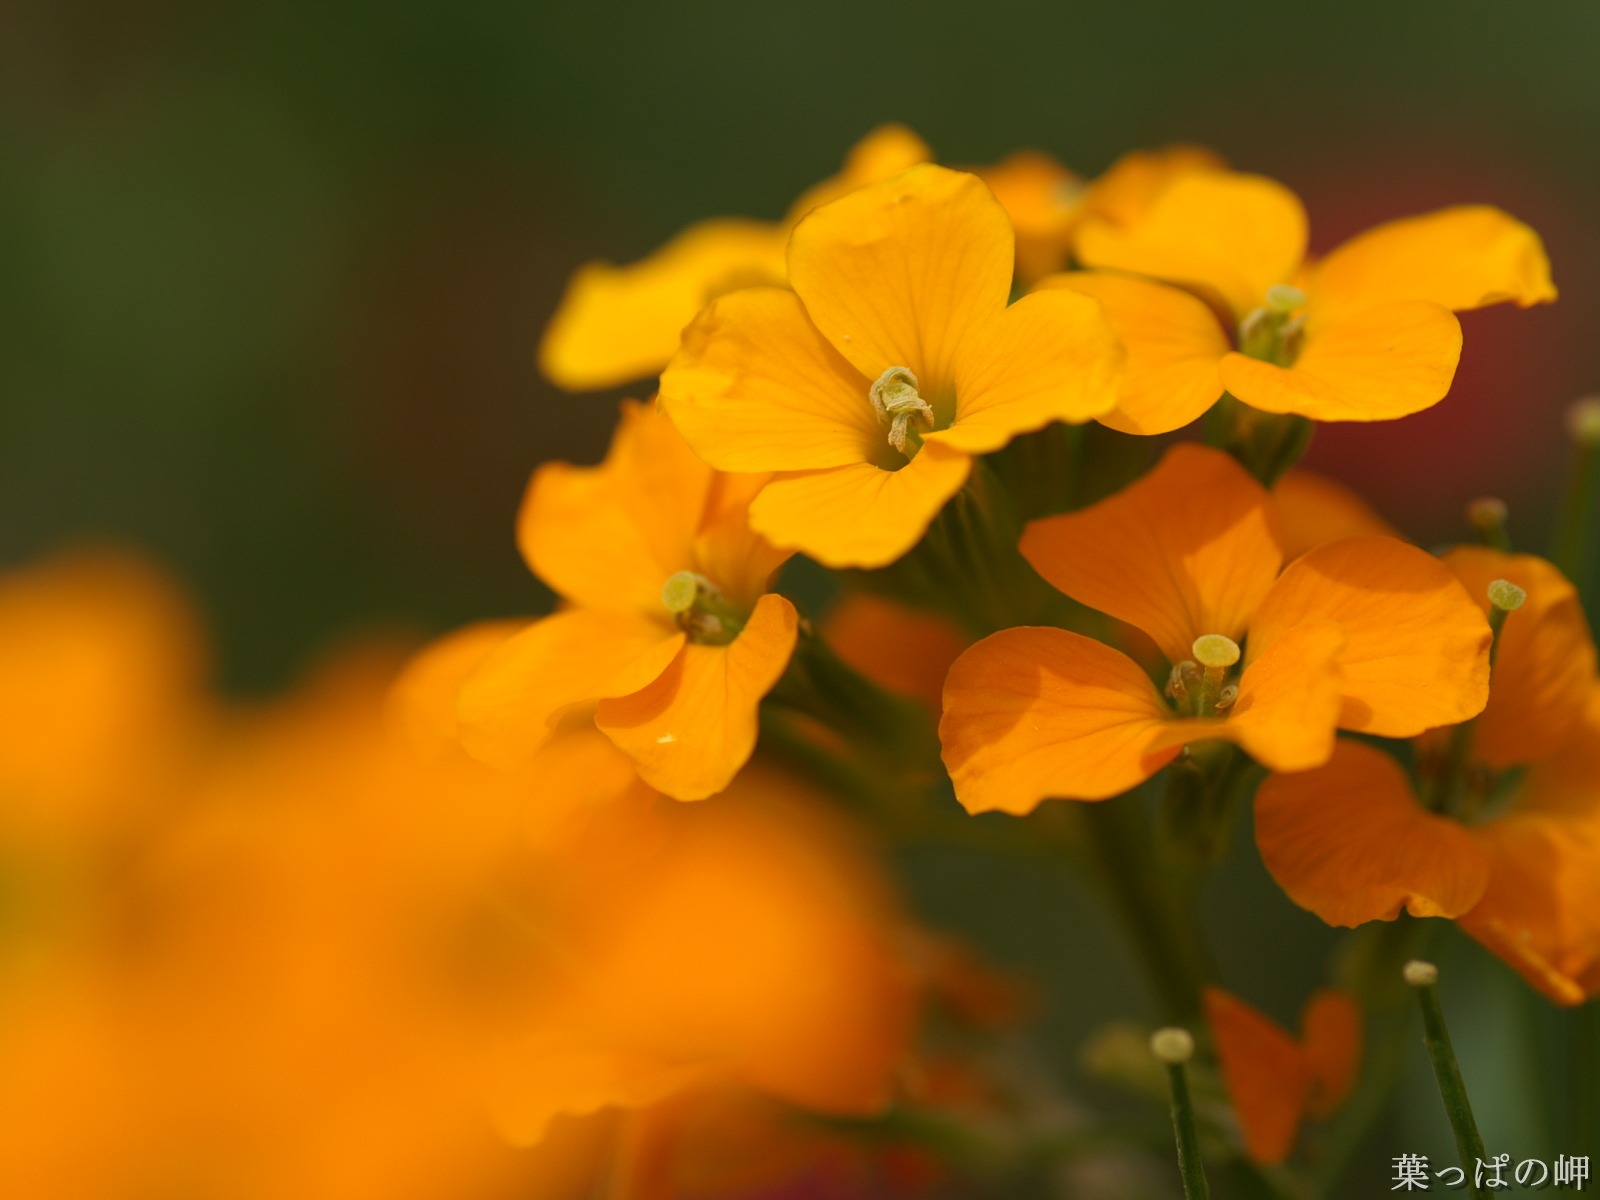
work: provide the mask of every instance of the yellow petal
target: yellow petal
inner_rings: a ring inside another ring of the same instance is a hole
[[[1146,631],[1173,663],[1189,658],[1193,641],[1203,634],[1221,634],[1240,641],[1252,612],[1277,575],[1283,556],[1266,492],[1225,453],[1191,444],[1173,446],[1156,468],[1123,491],[1082,511],[1030,522],[1021,541],[1021,552],[1042,576],[1070,597]]]
[[[1005,209],[1016,234],[1016,278],[1024,286],[1063,266],[1076,226],[1085,212],[1086,189],[1080,179],[1051,156],[1037,151],[1027,150],[1015,152],[993,166],[977,171]]]
[[[1014,234],[1003,209],[977,176],[925,164],[816,209],[796,226],[788,250],[789,279],[813,321],[839,352],[871,381],[893,366],[907,367],[918,377],[922,394],[937,410],[952,398],[958,349],[1004,308],[1011,288]]]
[[[1289,565],[1264,599],[1250,625],[1249,655],[1253,659],[1289,631],[1308,622],[1326,621],[1338,627],[1346,643],[1337,661],[1343,674],[1340,728],[1390,737],[1412,737],[1431,727],[1460,723],[1480,713],[1487,699],[1489,630],[1483,615],[1445,565],[1419,549],[1389,538],[1349,538],[1313,549]]]
[[[697,454],[720,470],[752,472],[811,469],[872,461],[887,450],[886,431],[875,416],[869,393],[871,380],[862,376],[823,339],[794,293],[781,289],[748,289],[722,298],[703,312],[685,332],[682,346],[661,378],[660,403]]]
[[[1076,272],[1046,278],[1038,288],[1068,288],[1097,298],[1126,352],[1124,375],[1116,408],[1098,417],[1102,424],[1129,433],[1152,435],[1179,429],[1204,413],[1222,394],[1217,364],[1232,346],[1211,308],[1190,293],[1150,281],[1108,273]]]
[[[948,619],[870,593],[856,592],[845,595],[828,614],[820,631],[826,643],[847,665],[884,689],[921,700],[935,712],[939,711],[944,680],[950,666],[970,642],[966,634]]]
[[[565,599],[584,606],[622,611],[658,612],[661,585],[672,573],[693,567],[692,550],[713,483],[713,471],[697,457],[667,419],[649,406],[626,402],[605,461],[593,468],[561,463],[545,464],[533,474],[518,517],[517,540],[531,569]]]
[[[506,770],[522,767],[547,740],[566,709],[574,705],[638,691],[665,671],[684,643],[684,635],[655,620],[632,614],[576,609],[540,619],[490,652],[464,683],[458,702],[458,724],[463,744],[473,757]]]
[[[1268,287],[1289,282],[1304,256],[1307,234],[1306,214],[1298,198],[1282,185],[1260,176],[1222,171],[1181,172],[1156,194],[1142,215],[1121,226],[1104,220],[1088,223],[1078,232],[1077,255],[1087,266],[1132,272],[1213,292],[1240,318],[1265,303]]]
[[[1227,736],[1245,748],[1257,761],[1277,771],[1305,770],[1325,763],[1333,751],[1341,701],[1342,673],[1338,664],[1346,642],[1337,627],[1323,623],[1307,623],[1285,634],[1251,662],[1239,681],[1239,695],[1225,722]]]
[[[687,644],[667,668],[640,691],[601,700],[595,724],[632,758],[642,779],[659,790],[679,800],[699,800],[723,790],[749,758],[757,741],[759,702],[782,676],[797,638],[798,616],[791,602],[777,594],[762,596],[740,636],[727,646]]]
[[[860,187],[887,179],[920,163],[933,159],[932,151],[916,133],[902,125],[890,123],[878,127],[864,137],[850,150],[839,173],[807,190],[792,204],[787,220],[791,226],[812,210]]]
[[[733,602],[747,611],[766,593],[776,572],[794,552],[774,546],[750,526],[750,506],[771,476],[718,473],[714,479],[705,519],[693,547],[695,569],[711,581]]]
[[[1401,768],[1383,752],[1358,742],[1341,740],[1327,765],[1302,773],[1272,775],[1258,789],[1255,810],[1256,839],[1265,866],[1291,899],[1332,925],[1353,926],[1377,919],[1393,920],[1403,908],[1415,916],[1459,916],[1479,901],[1488,882],[1488,859],[1471,834],[1453,821],[1427,813],[1416,800]]]
[[[1100,801],[1143,782],[1178,755],[1178,746],[1159,746],[1171,712],[1135,662],[1098,641],[1055,628],[1024,627],[1006,630],[982,640],[956,660],[946,680],[940,734],[943,758],[960,802],[972,813],[995,810],[1022,816],[1050,797]]]
[[[387,700],[388,716],[394,728],[426,762],[445,762],[461,752],[456,703],[462,686],[488,655],[530,624],[523,620],[503,620],[479,622],[441,637],[414,655],[392,685]]]
[[[1354,491],[1335,481],[1309,471],[1294,469],[1282,476],[1272,489],[1272,503],[1277,513],[1284,540],[1286,558],[1293,559],[1317,546],[1351,536],[1385,536],[1399,538],[1400,534]]]
[[[538,348],[541,370],[551,381],[568,390],[590,390],[611,387],[656,374],[676,350],[682,330],[711,298],[737,288],[784,282],[785,233],[772,223],[738,219],[717,219],[692,226],[648,258],[626,267],[591,262],[575,274]]]
[[[1123,357],[1122,347],[1096,300],[1073,291],[1057,290],[1025,296],[982,330],[982,336],[962,347],[956,360],[955,419],[951,427],[924,435],[924,441],[937,441],[975,455],[1002,448],[1016,434],[1037,429],[1058,420],[1079,423],[1109,411],[1117,400]]]
[[[1291,1152],[1312,1086],[1311,1071],[1301,1047],[1289,1033],[1251,1006],[1222,989],[1208,986],[1202,994],[1207,1023],[1211,1028],[1222,1073],[1251,1160],[1264,1164],[1282,1163]]]
[[[1478,205],[1446,208],[1430,214],[1388,222],[1347,241],[1318,263],[1310,275],[1307,291],[1310,309],[1319,315],[1353,311],[1394,300],[1426,300],[1457,312],[1505,302],[1525,307],[1557,298],[1545,252],[1537,232],[1495,207]]]
[[[1555,751],[1572,736],[1582,720],[1596,671],[1596,652],[1577,590],[1552,564],[1530,555],[1512,555],[1484,547],[1461,547],[1448,552],[1443,561],[1486,615],[1488,611],[1487,587],[1496,579],[1505,579],[1524,589],[1528,596],[1522,607],[1509,614],[1501,634],[1488,703],[1474,728],[1474,756],[1496,769],[1534,761]]]
[[[946,501],[963,487],[971,468],[970,456],[930,442],[903,468],[888,471],[868,463],[819,471],[780,474],[768,483],[750,508],[752,526],[775,545],[800,550],[828,567],[880,567],[898,559],[916,544]]]
[[[1178,176],[1195,171],[1226,170],[1226,163],[1212,151],[1191,145],[1175,144],[1153,150],[1136,150],[1124,154],[1090,185],[1087,202],[1092,214],[1118,225],[1129,225],[1142,218],[1158,194]]]
[[[1429,408],[1446,395],[1454,376],[1461,348],[1460,324],[1446,309],[1427,301],[1393,302],[1308,326],[1302,351],[1292,366],[1285,368],[1234,352],[1223,358],[1218,371],[1226,389],[1251,406],[1268,412],[1297,414],[1321,421],[1369,421],[1394,419]]]

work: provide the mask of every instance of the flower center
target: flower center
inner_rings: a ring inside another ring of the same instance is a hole
[[[1225,635],[1207,634],[1196,639],[1191,648],[1193,659],[1179,662],[1172,668],[1166,691],[1182,712],[1192,716],[1209,717],[1222,714],[1236,702],[1239,688],[1229,678],[1230,670],[1240,661],[1241,651],[1237,643]]]
[[[733,605],[711,581],[695,572],[682,570],[669,577],[662,587],[661,598],[663,605],[674,617],[676,624],[688,634],[690,641],[698,644],[725,645],[735,640],[744,627],[746,615]]]
[[[1251,311],[1239,325],[1238,340],[1240,353],[1283,367],[1291,366],[1299,354],[1303,337],[1305,318],[1302,310],[1306,302],[1306,295],[1300,288],[1279,283],[1267,289],[1265,304]]]
[[[869,387],[869,399],[880,421],[888,427],[887,443],[909,460],[921,447],[921,430],[933,428],[935,421],[933,409],[920,395],[918,379],[908,367],[894,366],[884,371]]]

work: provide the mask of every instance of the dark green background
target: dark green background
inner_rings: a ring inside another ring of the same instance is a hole
[[[1324,466],[1369,487],[1384,510],[1422,540],[1461,536],[1460,504],[1481,492],[1505,495],[1522,544],[1538,548],[1565,457],[1558,412],[1600,378],[1595,319],[1600,309],[1600,9],[1590,0],[1518,4],[1487,0],[1303,3],[707,2],[664,4],[282,0],[13,3],[0,7],[0,561],[22,561],[69,541],[117,539],[151,549],[195,588],[217,633],[220,679],[245,691],[281,686],[320,649],[375,622],[426,633],[479,616],[535,611],[548,599],[516,558],[510,522],[528,471],[541,459],[599,457],[616,397],[564,397],[535,377],[532,348],[570,270],[589,257],[636,258],[693,219],[730,212],[775,217],[871,126],[891,118],[912,124],[949,163],[983,162],[1032,144],[1091,174],[1128,148],[1189,139],[1287,181],[1307,198],[1319,247],[1378,220],[1464,199],[1503,203],[1545,233],[1564,299],[1552,310],[1474,314],[1457,393],[1432,412],[1390,426],[1323,431],[1314,452]],[[1050,878],[932,855],[918,868],[927,909],[973,928],[1003,961],[1052,961],[1061,1037],[1127,1007],[1126,986],[1102,979],[1109,939],[1068,936],[1073,902]],[[1532,1004],[1501,969],[1469,954],[1461,1021],[1487,1113],[1521,1156],[1537,1117],[1513,1077],[1528,1058],[1497,1032],[1506,1012]],[[1262,883],[1249,853],[1217,919],[1305,949],[1269,973],[1245,939],[1224,949],[1256,977],[1254,996],[1286,1019],[1313,982],[1325,931]],[[1425,1087],[1410,1091],[1418,1123],[1382,1135],[1372,1186],[1382,1188],[1383,1154],[1447,1147]]]

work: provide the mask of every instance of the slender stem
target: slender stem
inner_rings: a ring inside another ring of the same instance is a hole
[[[1166,1028],[1157,1031],[1151,1038],[1151,1051],[1166,1067],[1171,1099],[1171,1113],[1179,1164],[1186,1200],[1209,1200],[1209,1189],[1200,1152],[1192,1100],[1189,1091],[1185,1065],[1192,1056],[1194,1049],[1193,1037],[1182,1028]]]
[[[1406,978],[1417,993],[1424,1027],[1424,1039],[1464,1170],[1473,1170],[1478,1162],[1487,1162],[1487,1154],[1472,1111],[1467,1091],[1452,1046],[1436,987],[1437,969],[1431,964],[1414,959],[1405,969]],[[1474,1187],[1474,1195],[1482,1195],[1481,1189]]]
[[[1567,577],[1581,586],[1585,581],[1589,543],[1592,537],[1595,508],[1600,505],[1600,443],[1580,441],[1563,513],[1557,534],[1554,555],[1555,563]]]

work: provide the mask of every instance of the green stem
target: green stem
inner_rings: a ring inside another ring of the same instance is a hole
[[[1588,552],[1593,533],[1592,525],[1596,508],[1600,506],[1600,444],[1581,441],[1555,543],[1554,562],[1567,577],[1582,586],[1585,582]]]
[[[1185,1064],[1193,1052],[1193,1038],[1183,1029],[1169,1028],[1157,1031],[1151,1040],[1152,1050],[1166,1067],[1171,1100],[1171,1115],[1181,1176],[1186,1200],[1209,1200],[1209,1188],[1200,1151],[1193,1105],[1189,1090]]]
[[[1424,1029],[1424,1038],[1445,1109],[1451,1125],[1463,1169],[1473,1171],[1477,1162],[1488,1162],[1486,1150],[1475,1120],[1466,1088],[1452,1046],[1436,986],[1437,970],[1430,964],[1415,960],[1406,967],[1407,978],[1417,993]],[[1482,1190],[1474,1187],[1474,1195],[1483,1195]]]

